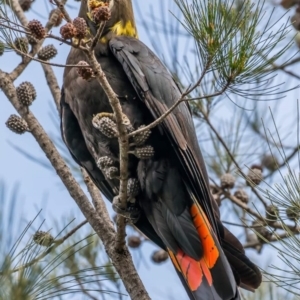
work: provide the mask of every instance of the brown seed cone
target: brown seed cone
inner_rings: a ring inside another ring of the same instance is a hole
[[[139,194],[140,190],[140,186],[139,182],[137,178],[129,178],[127,184],[127,196],[130,198],[134,198]]]
[[[16,91],[19,102],[24,105],[27,106],[31,105],[34,100],[35,100],[36,96],[36,92],[34,86],[29,82],[23,82],[17,87]]]
[[[73,24],[68,22],[69,23],[67,23],[60,28],[60,32],[61,36],[65,39],[71,39],[77,35],[77,31],[74,25]]]
[[[107,21],[111,18],[111,14],[110,9],[106,6],[101,6],[103,7],[98,7],[93,10],[92,13],[93,20],[94,20],[96,24]]]
[[[86,34],[87,30],[87,26],[86,22],[83,18],[79,17],[78,17],[73,20],[73,24],[76,29],[77,32],[76,37],[80,39],[84,38]]]
[[[15,39],[14,44],[17,50],[21,51],[22,52],[27,54],[28,52],[29,47],[29,43],[27,37],[19,37]],[[22,54],[16,51],[16,54],[21,55],[22,55]]]
[[[42,231],[38,231],[34,234],[33,239],[33,241],[37,244],[43,246],[48,247],[53,243],[54,239],[50,233]]]
[[[141,237],[135,236],[132,236],[128,237],[128,246],[132,248],[137,248],[141,245],[142,241],[140,238]]]
[[[49,60],[53,58],[57,55],[57,50],[54,45],[50,44],[42,48],[38,53],[38,58],[45,61]]]
[[[30,34],[27,34],[26,36],[30,45],[36,45],[38,42],[39,41]]]
[[[33,36],[35,38],[39,40],[44,38],[46,34],[46,33],[45,29],[40,21],[36,20],[31,20],[28,24],[28,26],[27,26],[29,30]]]
[[[300,209],[295,207],[288,207],[286,210],[286,214],[289,220],[290,219],[291,221],[295,221],[295,222],[299,220],[300,218]]]
[[[32,0],[19,0],[19,3],[24,12],[28,11],[30,9],[33,2]]]
[[[144,145],[147,140],[150,136],[151,132],[150,130],[146,130],[142,132],[137,134],[132,137],[135,144],[135,145],[139,146]],[[143,125],[138,128],[139,129],[143,128],[146,126],[144,125]]]
[[[149,159],[154,156],[155,152],[153,147],[149,145],[143,147],[139,147],[135,148],[134,153],[135,156],[140,159]]]
[[[55,15],[57,16],[53,21],[53,26],[56,27],[60,26],[62,22],[63,18],[61,13],[60,10],[58,14]],[[54,9],[50,11],[49,16],[49,20],[51,19],[54,14],[57,10],[58,9]]]
[[[234,196],[241,201],[246,204],[248,203],[249,199],[248,194],[243,189],[239,189],[235,191]]]
[[[258,240],[257,235],[253,233],[248,233],[246,237],[246,241],[249,243],[256,243]]]
[[[247,185],[251,186],[255,186],[260,184],[263,179],[262,170],[259,168],[254,167],[249,170],[247,177]]]
[[[221,187],[224,188],[232,189],[234,187],[235,183],[235,178],[232,174],[228,173],[226,173],[222,175],[220,179],[221,181]]]
[[[77,65],[78,65],[78,68],[76,69],[79,76],[86,80],[88,80],[92,78],[93,76],[93,72],[92,68],[88,65],[88,63],[84,61],[80,61]],[[85,66],[87,67],[84,67]]]
[[[277,206],[273,205],[269,205],[268,207],[267,205],[266,212],[266,218],[268,222],[272,223],[276,222],[278,218],[279,210]]]
[[[113,167],[110,167],[105,170],[105,174],[107,178],[107,179],[111,180],[119,176],[119,171],[117,167],[111,166]]]
[[[263,167],[267,168],[268,170],[273,171],[277,170],[279,164],[277,158],[275,156],[271,155],[267,155],[263,156],[261,163]]]
[[[253,221],[252,225],[256,227],[253,228],[256,234],[258,239],[261,243],[265,243],[265,239],[270,241],[272,234],[267,227],[262,224],[261,221],[257,220],[256,220],[254,221]]]
[[[35,88],[31,82],[30,82],[27,81],[22,83],[26,83],[28,86],[30,90],[33,100],[35,100],[37,95],[36,92]]]
[[[167,260],[168,258],[169,257],[167,252],[161,249],[162,250],[158,250],[153,253],[151,258],[153,262],[157,263],[161,263]]]
[[[116,138],[118,135],[117,127],[115,122],[108,117],[102,117],[99,119],[97,119],[97,116],[93,118],[93,123],[94,127],[98,129],[102,134],[109,138]]]
[[[18,134],[24,134],[27,130],[28,132],[28,126],[25,120],[18,116],[14,114],[12,114],[5,123],[8,128],[12,131]]]
[[[103,170],[113,165],[114,162],[113,159],[108,156],[102,156],[104,157],[100,157],[97,161],[97,165],[99,169]]]
[[[298,0],[282,0],[280,4],[283,8],[288,9],[295,5],[296,4]]]

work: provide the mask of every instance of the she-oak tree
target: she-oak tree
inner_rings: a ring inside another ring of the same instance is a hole
[[[228,154],[237,169],[250,185],[252,190],[265,206],[267,212],[266,218],[252,210],[242,201],[243,197],[236,193],[232,195],[230,190],[233,186],[231,177],[227,175],[222,176],[220,186],[214,184],[212,191],[218,190],[213,194],[227,198],[257,218],[259,225],[254,225],[255,228],[264,228],[265,223],[276,229],[282,229],[282,224],[276,222],[277,213],[276,209],[271,210],[264,199],[253,186],[257,185],[261,180],[260,166],[253,166],[249,171],[248,176],[242,169],[226,144],[212,124],[208,114],[213,106],[212,99],[226,92],[231,92],[243,96],[254,97],[255,93],[262,94],[260,88],[247,94],[241,87],[254,81],[261,83],[272,70],[268,70],[269,66],[284,53],[285,48],[274,55],[271,60],[267,58],[268,53],[274,50],[277,43],[284,35],[284,30],[269,38],[268,43],[262,39],[263,34],[267,33],[270,28],[266,27],[263,33],[257,34],[254,29],[260,20],[259,15],[260,10],[259,6],[254,9],[246,4],[235,11],[229,3],[221,4],[216,1],[207,6],[201,6],[197,1],[193,1],[193,10],[178,1],[179,6],[188,22],[186,28],[193,36],[197,42],[197,49],[201,56],[202,72],[192,88],[189,92],[195,92],[212,72],[219,76],[214,78],[213,86],[216,90],[212,93],[201,93],[196,97],[189,99],[193,106],[194,115],[204,119]],[[24,69],[30,58],[35,52],[34,47],[29,56],[24,46],[16,47],[17,43],[5,43],[23,55],[23,63],[12,72],[10,78],[3,75],[1,87],[26,122],[28,128],[38,141],[43,132],[38,130],[38,125],[29,110],[23,107],[34,95],[28,86],[15,92],[20,97],[15,97],[15,103],[11,99],[13,95],[13,87],[9,79],[14,80]],[[28,25],[17,3],[12,2],[11,6],[25,28],[14,23],[4,18],[8,29],[28,34]],[[124,219],[120,218],[118,224],[118,234],[116,235],[117,249],[122,249],[124,242]],[[57,163],[57,156],[51,163],[55,165],[65,184],[70,184],[66,177],[65,166]],[[45,31],[42,26],[36,37],[50,37],[63,41],[63,39],[50,34],[46,36],[47,26]],[[121,176],[120,185],[120,197],[122,201],[122,188],[126,196],[126,176]],[[75,197],[80,205],[82,194],[72,186],[71,195]],[[73,23],[61,3],[56,2],[66,20]],[[56,103],[59,103],[57,84],[51,85],[53,95],[56,95]],[[215,24],[222,19],[226,21],[221,33]],[[46,148],[45,139],[40,144],[49,156],[55,152]],[[51,79],[51,74],[49,65],[42,63],[46,73]],[[99,73],[92,60],[90,64],[98,80]],[[207,19],[201,18],[207,11],[212,12]],[[271,94],[275,92],[269,87],[264,92]],[[85,209],[84,213],[88,220],[88,216],[91,212]],[[51,17],[57,22],[57,17],[54,12]],[[79,69],[86,69],[86,66],[75,66]],[[226,35],[233,38],[227,43]],[[125,146],[120,143],[120,150],[123,146],[126,153],[126,141]],[[294,226],[290,226],[291,230],[297,231]],[[101,34],[101,26],[97,34]],[[251,16],[251,21],[245,23],[245,19],[249,21]],[[233,82],[228,85],[228,79]],[[126,163],[123,169],[126,173]],[[241,39],[237,45],[237,38]],[[121,171],[123,160],[121,159]],[[94,45],[95,38],[91,44]],[[273,44],[270,38],[274,39]],[[185,96],[190,96],[187,92]]]

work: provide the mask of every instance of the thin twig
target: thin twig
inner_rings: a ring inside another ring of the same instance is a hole
[[[24,34],[29,34],[27,33],[29,32],[24,29],[20,29],[14,26],[5,24],[1,22],[1,27],[9,29],[15,32],[23,33]],[[18,26],[22,28],[24,27],[20,25],[16,25]],[[14,22],[8,21],[9,23],[13,23]],[[5,19],[2,17],[0,17],[0,19]],[[29,35],[31,35],[30,33]]]
[[[88,50],[85,53],[92,68],[95,76],[99,83],[101,85],[107,96],[114,113],[115,118],[118,132],[119,151],[120,171],[120,183],[119,188],[120,208],[125,210],[127,206],[127,192],[128,170],[128,152],[129,148],[128,135],[126,127],[123,123],[123,117],[122,108],[119,101],[118,97],[112,89],[106,78],[105,74],[102,69],[95,56],[94,51]],[[125,220],[118,222],[118,234],[116,238],[118,242],[116,244],[117,249],[121,251],[125,244],[125,239],[121,239],[126,235],[125,230]]]
[[[233,195],[228,192],[224,191],[225,196],[235,204],[246,211],[247,212],[251,215],[253,216],[257,219],[263,222],[263,224],[267,225],[275,229],[280,229],[284,230],[284,227],[288,228],[290,230],[295,233],[299,233],[300,228],[290,225],[284,224],[284,225],[278,222],[274,222],[272,223],[267,220],[258,213],[250,208],[249,206],[241,201]]]
[[[246,204],[244,203],[229,192],[224,190],[224,193],[225,197],[232,201],[235,204],[253,216],[257,219],[262,221],[262,222],[266,223],[265,217],[264,219],[260,214],[253,210]]]
[[[206,73],[210,66],[211,62],[209,61],[206,65],[202,71],[202,72],[199,77],[199,78],[195,84],[186,89],[186,91],[182,93],[180,97],[167,111],[154,121],[148,125],[134,131],[127,136],[131,137],[142,132],[146,130],[149,130],[155,127],[161,123],[168,115],[172,113],[172,112],[181,102],[195,100],[190,98],[188,99],[184,98],[188,95],[198,87],[201,83]],[[219,95],[225,91],[227,87],[225,88],[224,86],[225,89],[210,95],[201,97],[198,97],[197,100],[200,100],[206,98],[214,97]]]
[[[82,280],[80,280],[80,277],[76,276],[75,275],[75,279],[79,286],[83,294],[87,296],[89,298],[93,300],[98,300],[98,298],[94,296],[85,288],[83,282],[82,284]]]
[[[283,233],[281,234],[274,235],[267,241],[270,242],[274,242],[278,241],[291,237],[291,235],[287,233]],[[257,248],[255,247],[263,245],[261,244],[263,243],[258,240],[257,241],[253,241],[245,243],[243,246],[245,249],[248,248]],[[267,244],[267,242],[265,242],[264,244]]]
[[[25,57],[29,59],[40,63],[44,65],[48,65],[50,66],[66,68],[67,67],[80,67],[77,65],[72,65],[60,64],[47,61],[42,60],[34,57],[29,53],[25,53],[22,51],[13,46],[10,47],[14,50],[14,51],[18,53],[24,57]],[[86,68],[88,66],[81,66]]]
[[[23,26],[27,26],[28,22],[28,21],[25,15],[23,10],[20,5],[19,1],[15,0],[10,0],[10,6],[13,11]]]
[[[247,228],[261,228],[261,225],[250,225],[240,224],[236,223],[223,220],[222,219],[222,223],[233,226]]]
[[[44,64],[42,64],[42,67],[44,71],[47,83],[57,108],[58,112],[60,112],[60,105],[61,91],[57,81],[57,79],[51,66]]]
[[[300,79],[300,76],[293,72],[289,70],[284,69],[286,68],[281,68],[278,66],[273,68],[276,70],[280,70],[287,74],[288,75],[289,75],[297,79]]]
[[[276,171],[287,165],[288,162],[298,153],[299,153],[300,149],[300,145],[297,145],[291,153],[277,166],[275,171]],[[265,176],[264,175],[264,179],[265,179],[273,175],[274,172],[271,172]]]
[[[275,63],[271,63],[272,67],[272,68],[265,69],[265,70],[261,72],[272,72],[278,70],[285,72],[286,74],[291,76],[297,79],[300,79],[300,76],[293,72],[289,70],[286,70],[286,67],[299,62],[300,60],[299,58],[297,58],[290,62],[282,65],[276,65]]]
[[[65,8],[64,3],[65,5],[64,1],[52,0],[57,6],[58,8],[61,12],[66,21],[72,23],[72,20],[69,15]]]
[[[89,222],[86,220],[84,221],[83,221],[73,229],[67,234],[63,237],[54,241],[55,244],[61,244],[72,235],[83,226]]]
[[[96,46],[99,41],[100,38],[103,32],[104,28],[106,24],[106,20],[105,22],[101,22],[97,30],[97,32],[92,41],[92,43],[90,49],[91,50],[93,50]]]
[[[5,270],[5,275],[17,272],[25,269],[32,266],[44,258],[53,251],[64,242],[78,230],[83,226],[89,222],[86,220],[82,222],[67,234],[63,237],[59,239],[53,241],[53,245],[49,247],[48,248],[47,250],[29,262],[19,267],[13,269],[13,270],[6,271]],[[4,273],[0,271],[0,275],[3,275]]]
[[[223,94],[227,88],[228,87],[225,87],[221,90],[212,94],[203,96],[204,97],[190,98],[182,98],[185,97],[187,95],[185,91],[180,98],[163,114],[153,122],[146,126],[136,130],[128,134],[130,135],[127,136],[131,137],[142,132],[146,130],[149,130],[155,127],[161,123],[171,112],[182,102],[186,102],[196,100],[200,100],[214,97]]]
[[[32,60],[32,58],[24,58],[20,64],[9,74],[12,81],[16,80],[26,68]],[[23,26],[27,26],[28,22],[24,13],[20,6],[19,1],[17,0],[11,0],[12,6],[12,8],[14,12],[18,18],[21,17],[21,19],[19,19]],[[51,30],[55,23],[59,12],[57,9],[52,15],[45,26],[46,33],[47,33]],[[39,41],[38,40],[37,44],[32,47],[32,49],[29,54],[33,58],[38,52],[42,46],[44,39],[43,39]],[[64,4],[68,1],[66,0],[62,0],[61,3]],[[22,13],[20,13],[19,7],[22,11]]]
[[[60,41],[60,42],[73,47],[74,47],[78,46],[71,41],[73,40],[69,41],[67,40],[62,38],[62,37],[57,36],[51,33],[49,33],[49,34],[45,36],[45,40],[47,38],[54,39],[58,41]]]
[[[204,113],[203,114],[204,118],[207,124],[211,129],[214,133],[220,142],[235,165],[242,176],[246,179],[247,179],[247,175],[243,172],[241,168],[232,154],[230,150],[225,142],[211,122],[208,115]],[[263,207],[267,207],[268,206],[264,199],[263,198],[255,188],[251,186],[251,189],[252,191],[262,203],[265,206]]]

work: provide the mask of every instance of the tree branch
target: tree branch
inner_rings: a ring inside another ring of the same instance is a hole
[[[275,242],[291,237],[291,235],[287,233],[281,233],[283,234],[279,234],[272,236],[268,242]],[[253,242],[248,242],[243,245],[244,248],[256,248],[257,246],[261,246],[262,244],[260,241],[251,241]],[[266,241],[266,243],[263,244],[266,244],[268,243]]]
[[[14,12],[19,19],[23,26],[27,26],[28,22],[28,21],[20,5],[18,0],[11,0],[11,6]],[[26,68],[32,60],[32,59],[28,58],[24,58],[20,64],[10,73],[10,77],[13,81],[21,75],[21,74]],[[51,30],[57,19],[58,13],[59,15],[59,10],[58,10],[53,13],[51,17],[48,21],[45,27],[46,33],[47,33]],[[37,54],[41,47],[44,41],[44,39],[38,41],[32,48],[29,54],[33,57]],[[63,4],[67,2],[67,0],[61,0]]]
[[[221,90],[209,95],[201,96],[203,97],[191,98],[185,98],[188,94],[194,90],[198,85],[196,83],[191,89],[187,89],[181,96],[167,111],[154,121],[150,124],[146,126],[136,130],[130,133],[129,136],[130,137],[140,133],[146,130],[149,130],[155,127],[161,123],[168,115],[172,113],[175,108],[182,102],[187,101],[200,100],[215,97],[220,95],[224,93],[228,87],[228,85],[225,85]]]
[[[66,2],[66,1],[51,0],[51,2],[54,2],[63,15],[66,21],[72,23],[72,20],[69,15],[64,6]]]
[[[117,128],[118,132],[119,152],[120,170],[120,183],[119,187],[120,207],[122,209],[126,209],[127,205],[127,193],[128,171],[128,162],[129,140],[126,127],[124,123],[124,116],[122,112],[122,108],[119,101],[118,97],[112,89],[106,78],[105,74],[102,69],[96,58],[93,49],[88,49],[84,51],[93,70],[96,78],[108,97],[111,106],[113,110],[116,121]],[[125,220],[122,216],[118,216],[118,233],[116,237],[117,241],[116,246],[119,251],[123,251],[122,250],[125,244],[125,238],[126,234],[125,229]]]
[[[19,1],[15,0],[10,0],[10,6],[13,11],[20,22],[23,26],[27,26],[28,22],[28,21],[25,15],[23,10],[20,5]]]
[[[85,217],[98,235],[102,240],[106,251],[113,263],[124,284],[127,291],[133,300],[148,300],[150,299],[136,271],[130,254],[126,246],[124,246],[122,252],[115,250],[115,237],[113,225],[110,223],[106,224],[93,207],[72,174],[70,170],[50,139],[33,114],[28,109],[21,106],[17,98],[13,81],[8,74],[0,70],[0,87],[8,99],[22,117],[27,123],[31,133],[41,148],[44,152],[72,197],[75,201]]]
[[[47,83],[48,86],[52,95],[57,108],[58,112],[60,112],[60,105],[61,91],[57,81],[57,79],[55,75],[51,66],[50,65],[42,64],[41,64],[44,71]]]
[[[219,133],[215,128],[211,122],[207,114],[203,114],[204,116],[204,118],[207,124],[211,129],[214,133],[228,154],[230,158],[235,165],[242,176],[246,179],[247,179],[247,177],[245,173],[242,170],[234,157],[231,152],[227,145]],[[267,204],[263,198],[255,188],[251,186],[251,189],[252,191],[262,203],[265,206],[263,207],[267,207]]]

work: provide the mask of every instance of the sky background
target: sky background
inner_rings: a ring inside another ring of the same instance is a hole
[[[0,96],[0,180],[5,183],[6,201],[16,190],[16,183],[19,187],[14,219],[24,227],[27,222],[35,217],[36,213],[42,208],[41,218],[45,218],[46,222],[43,229],[48,230],[53,227],[53,220],[63,220],[67,222],[72,218],[76,217],[76,223],[83,219],[78,208],[50,166],[45,156],[29,133],[20,136],[13,133],[5,127],[5,122],[10,115],[16,112],[1,91]],[[152,298],[157,300],[170,299],[188,299],[169,261],[159,265],[154,265],[149,259],[153,251],[158,249],[150,243],[145,243],[142,247],[143,254],[147,263],[139,263],[138,270],[140,275]],[[37,117],[50,136],[56,141],[59,136],[58,127],[59,121],[45,80],[43,71],[39,63],[32,62],[22,75],[15,83],[17,85],[26,80],[32,81],[37,91],[37,98],[31,107],[32,111]],[[164,3],[158,0],[143,0],[139,5],[139,13],[136,14],[140,39],[152,48],[150,36],[155,35],[153,27],[147,33],[142,24],[142,19],[150,20],[149,14],[151,10],[161,21],[167,14],[167,19],[172,18],[169,9],[173,10],[174,6],[169,0]],[[26,14],[29,20],[35,18],[46,21],[47,13],[51,6],[47,1],[36,0],[33,6],[33,10]],[[296,108],[295,94],[289,94],[288,98],[281,104],[277,122],[289,122],[288,115]],[[21,58],[13,53],[6,53],[0,59],[0,69],[9,72],[20,62]],[[276,256],[265,249],[260,257],[252,249],[248,253],[261,266],[266,266],[270,260],[276,261]],[[44,45],[52,43],[57,47],[59,53],[53,62],[64,63],[69,50],[67,46],[48,40]],[[221,106],[219,117],[230,118],[229,112],[235,107],[228,101],[226,105]],[[19,147],[36,159],[43,162],[45,167],[25,157],[14,147]],[[69,12],[73,18],[77,15],[77,2],[69,1]],[[186,45],[183,38],[177,45],[179,53],[185,53]],[[60,86],[61,85],[63,68],[54,68]],[[162,41],[161,49],[155,48],[156,52],[165,52],[167,41]],[[59,29],[55,28],[52,32],[59,35]],[[282,14],[285,12],[279,8],[277,14]],[[140,256],[133,250],[134,258]],[[262,109],[266,109],[266,104],[261,104]],[[134,1],[135,8],[138,1]],[[293,84],[293,81],[285,84]],[[269,10],[271,5],[267,4]],[[224,219],[228,217],[223,214]]]

